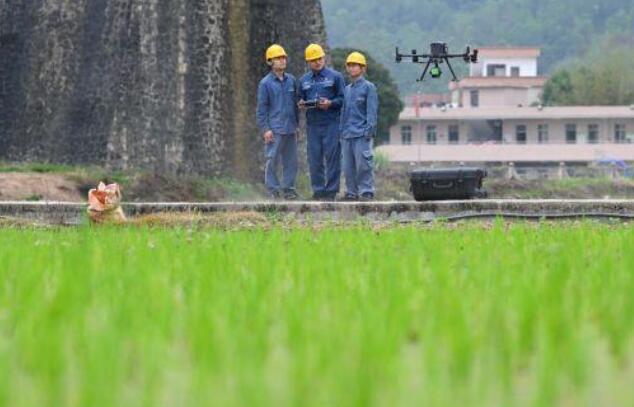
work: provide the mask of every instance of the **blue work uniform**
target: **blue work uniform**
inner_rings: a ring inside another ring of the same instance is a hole
[[[272,196],[279,196],[281,192],[286,193],[294,193],[298,166],[297,140],[298,114],[297,104],[298,100],[298,82],[293,75],[285,73],[281,80],[271,71],[259,82],[257,97],[256,119],[260,135],[271,129],[274,135],[274,142],[265,144],[266,163],[265,168],[265,184],[268,191]],[[277,171],[279,160],[282,165],[282,183],[278,182]]]
[[[308,72],[300,78],[300,98],[306,101],[324,99],[329,99],[332,103],[328,110],[324,110],[317,108],[312,108],[306,111],[307,127],[307,154],[312,190],[316,198],[324,197],[333,198],[339,192],[341,168],[341,152],[339,132],[340,113],[343,102],[345,83],[343,76],[338,72],[332,69],[325,67],[318,72]]]
[[[361,195],[373,197],[375,193],[373,167],[373,139],[376,135],[378,112],[378,96],[376,86],[362,77],[351,83],[345,88],[344,101],[341,117],[341,126],[343,171],[346,181],[346,197],[357,197]]]

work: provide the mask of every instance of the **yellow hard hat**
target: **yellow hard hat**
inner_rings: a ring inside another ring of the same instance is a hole
[[[323,49],[320,45],[316,44],[311,44],[306,48],[305,53],[305,57],[306,61],[312,61],[321,58],[325,56],[325,53]]]
[[[358,64],[363,66],[367,66],[367,64],[366,59],[364,55],[358,52],[351,52],[347,58],[346,63],[346,64],[355,63],[353,64]]]
[[[267,61],[275,58],[282,57],[282,56],[286,57],[287,55],[283,47],[277,44],[272,44],[266,51],[266,59]]]

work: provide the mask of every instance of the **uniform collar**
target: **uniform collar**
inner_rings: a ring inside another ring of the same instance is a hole
[[[360,76],[358,80],[350,82],[353,87],[355,87],[365,82],[365,78],[363,74],[362,76]]]
[[[314,73],[316,72],[311,70],[312,78],[320,76],[324,77],[327,67],[324,66],[321,70],[316,73]]]
[[[279,79],[277,75],[272,71],[269,72],[269,77],[273,80],[280,81],[282,82],[286,80],[288,76],[289,75],[285,72],[284,71],[282,79]]]

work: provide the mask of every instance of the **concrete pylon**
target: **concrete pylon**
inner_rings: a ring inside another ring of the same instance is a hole
[[[563,179],[568,177],[568,173],[566,167],[565,162],[561,162],[559,163],[558,174],[558,179]]]
[[[506,179],[509,180],[519,179],[519,175],[516,170],[514,163],[515,162],[509,162],[507,166],[507,170]]]

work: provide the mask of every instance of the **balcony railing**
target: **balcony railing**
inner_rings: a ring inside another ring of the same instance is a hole
[[[406,143],[390,143],[387,145],[396,145],[394,146],[405,145],[410,146],[417,145],[462,146],[469,145],[473,146],[484,145],[559,145],[563,144],[568,145],[586,145],[609,144],[633,144],[634,140],[627,138],[629,139],[613,140],[595,140],[579,139],[575,141],[557,140],[559,141],[540,141],[534,140],[518,141],[514,140],[510,141],[491,140],[483,141],[478,141],[472,140],[465,142],[461,140],[457,142],[453,141],[438,140],[435,142],[429,142],[425,140],[421,141],[412,140]]]
[[[530,142],[523,144],[491,141],[482,143],[440,144],[414,143],[410,145],[383,145],[376,148],[385,153],[392,161],[409,162],[504,162],[508,161],[519,162],[557,162],[564,161],[585,162],[594,161],[606,158],[630,161],[634,161],[634,144],[609,142],[605,143],[580,143],[572,144],[563,142],[553,143],[540,143]]]

